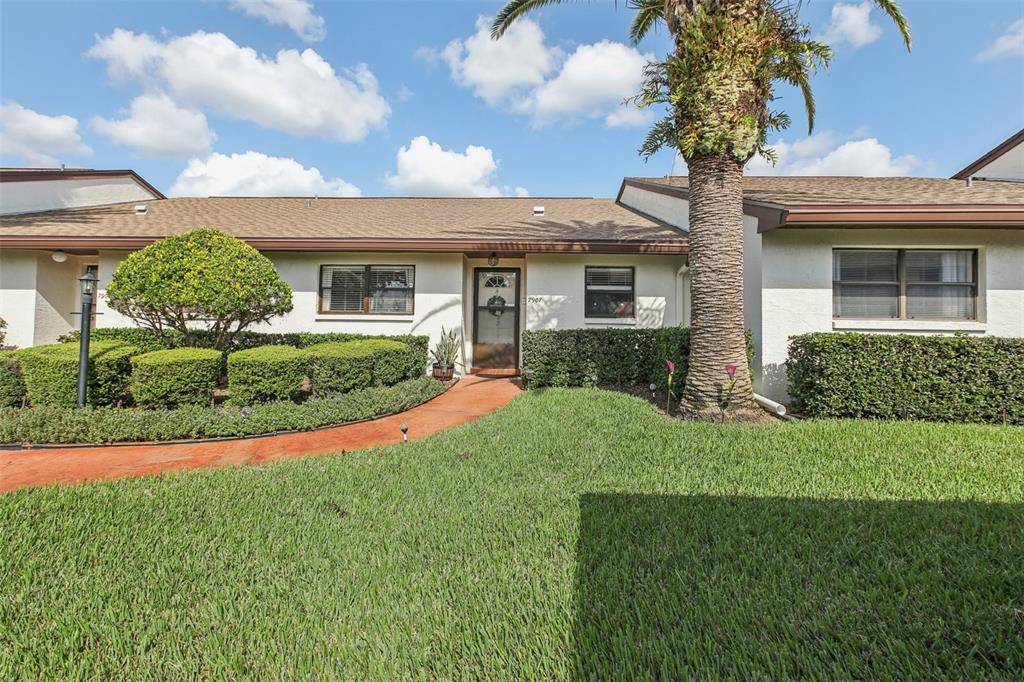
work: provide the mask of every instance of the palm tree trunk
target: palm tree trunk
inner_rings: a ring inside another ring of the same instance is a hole
[[[756,409],[747,361],[743,309],[743,226],[742,163],[727,152],[689,159],[689,257],[692,293],[689,367],[683,397],[684,407],[692,417],[718,419],[722,417],[724,403],[728,398],[730,379],[725,366],[732,364],[736,369],[729,412],[735,415]]]

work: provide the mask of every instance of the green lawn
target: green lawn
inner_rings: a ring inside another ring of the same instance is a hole
[[[916,678],[1024,678],[1024,429],[948,425],[833,422],[728,427],[668,421],[638,399],[597,390],[551,390],[528,393],[494,416],[422,442],[349,455],[17,493],[0,497],[0,678],[343,678],[558,678],[709,677]]]

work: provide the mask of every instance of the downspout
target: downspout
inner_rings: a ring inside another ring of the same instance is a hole
[[[685,277],[689,271],[688,263],[680,266],[676,272],[677,286],[677,297],[676,314],[677,326],[683,325],[685,321],[686,301],[687,294],[685,284]]]
[[[754,393],[754,398],[755,402],[767,411],[780,417],[785,417],[787,413],[787,409],[785,405],[772,400],[764,396]]]

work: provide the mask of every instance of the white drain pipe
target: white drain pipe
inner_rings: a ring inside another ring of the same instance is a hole
[[[787,411],[786,406],[761,395],[755,393],[754,396],[755,402],[768,411],[781,417],[786,415]]]

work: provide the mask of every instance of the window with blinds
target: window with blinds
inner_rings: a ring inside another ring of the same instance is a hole
[[[327,313],[406,314],[413,314],[414,308],[415,266],[365,265],[323,265],[320,274],[320,312]]]
[[[977,252],[972,250],[835,249],[833,253],[833,315],[837,318],[898,319],[976,319],[977,279],[976,266]]]
[[[635,270],[631,267],[585,267],[585,316],[589,318],[635,318]]]

